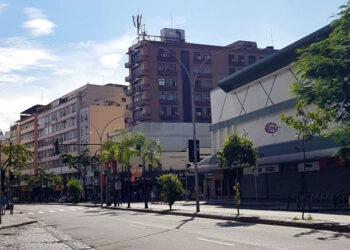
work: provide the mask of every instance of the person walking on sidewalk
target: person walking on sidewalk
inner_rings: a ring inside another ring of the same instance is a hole
[[[5,215],[5,211],[7,202],[7,199],[5,195],[3,195],[1,199],[1,211],[2,215]]]

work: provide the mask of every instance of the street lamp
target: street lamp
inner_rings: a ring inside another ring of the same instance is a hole
[[[193,133],[193,143],[194,147],[193,148],[194,154],[193,161],[195,172],[195,183],[196,205],[196,212],[200,212],[199,195],[199,187],[198,168],[197,149],[197,145],[196,140],[197,142],[196,127],[196,122],[195,99],[195,83],[198,77],[198,75],[203,66],[214,56],[225,53],[232,50],[232,47],[218,51],[217,51],[203,60],[203,61],[199,66],[198,70],[194,75],[190,73],[186,66],[183,62],[176,57],[173,51],[171,51],[168,49],[161,46],[156,45],[152,43],[147,43],[150,45],[156,48],[161,49],[168,52],[181,66],[189,79],[191,86],[191,111],[192,115]]]
[[[108,122],[107,122],[103,128],[101,134],[100,132],[94,124],[87,120],[88,123],[94,128],[97,133],[99,140],[100,149],[96,151],[95,155],[99,150],[101,154],[102,152],[102,146],[103,148],[102,142],[104,133],[106,128],[114,121],[121,118],[125,118],[125,114],[121,116],[119,116],[114,118]],[[101,198],[101,209],[103,206],[103,173],[102,169],[103,171],[102,161],[100,167],[101,169],[100,174]],[[108,176],[106,172],[106,207],[108,203],[107,197],[108,198],[107,194],[108,192],[107,180]]]

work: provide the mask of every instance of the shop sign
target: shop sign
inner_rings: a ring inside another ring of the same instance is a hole
[[[265,131],[268,133],[273,134],[277,132],[279,127],[278,126],[276,123],[270,122],[266,124],[265,127]]]
[[[137,177],[141,177],[142,173],[142,169],[143,171],[142,167],[131,167],[130,171],[131,171],[132,176]]]
[[[304,167],[304,163],[299,163],[298,166],[298,170],[299,172],[316,171],[320,170],[320,166],[319,161],[316,161],[312,162],[306,162]]]

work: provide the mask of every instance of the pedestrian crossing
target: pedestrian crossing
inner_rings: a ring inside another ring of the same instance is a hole
[[[72,212],[76,211],[77,212],[79,211],[89,209],[87,208],[80,207],[77,207],[73,208],[67,208],[61,209],[63,208],[55,209],[47,209],[35,210],[31,209],[28,211],[26,211],[22,210],[23,213],[29,215],[33,215],[38,214],[42,215],[43,214],[52,214],[62,212]]]

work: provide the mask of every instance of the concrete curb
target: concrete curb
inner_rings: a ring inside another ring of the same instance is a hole
[[[0,230],[8,228],[17,227],[18,227],[31,224],[39,222],[36,220],[32,220],[30,221],[29,221],[21,223],[15,224],[4,226],[0,226]]]
[[[209,219],[226,220],[239,222],[244,223],[263,224],[268,225],[272,225],[292,227],[312,229],[319,230],[325,230],[346,233],[350,232],[350,225],[342,225],[337,223],[331,222],[327,222],[299,221],[289,221],[272,219],[268,218],[264,218],[249,216],[241,216],[239,217],[226,215],[222,215],[194,213],[190,213],[177,211],[163,210],[156,210],[148,209],[132,208],[110,207],[102,207],[106,209],[129,211],[148,213],[153,213],[171,215],[191,217],[205,218]]]

